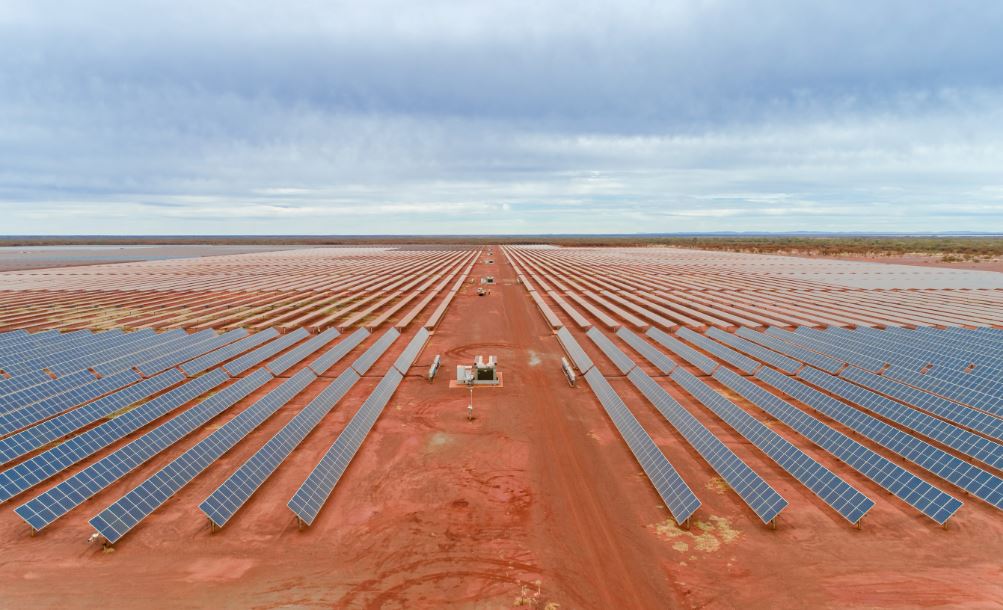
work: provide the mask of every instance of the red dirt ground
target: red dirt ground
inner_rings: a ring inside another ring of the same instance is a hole
[[[92,530],[85,521],[168,462],[180,449],[146,464],[33,539],[7,505],[0,513],[0,607],[346,608],[675,608],[831,608],[998,607],[1003,605],[1003,525],[997,511],[969,497],[948,531],[938,528],[822,452],[808,451],[878,501],[861,530],[854,529],[737,435],[704,412],[700,418],[792,503],[776,531],[765,528],[628,382],[611,377],[611,383],[704,503],[690,532],[679,530],[587,386],[569,387],[559,368],[561,348],[507,264],[477,265],[470,277],[494,274],[499,282],[487,297],[476,297],[474,284],[466,284],[312,527],[298,531],[286,502],[396,356],[414,329],[380,360],[224,530],[211,535],[196,506],[323,387],[316,383],[107,552],[85,542]],[[498,356],[506,387],[475,390],[475,421],[466,420],[467,391],[448,388],[453,366],[479,354]],[[443,368],[433,384],[422,378],[434,354],[442,354]],[[578,332],[577,337],[605,373],[615,370]],[[231,416],[232,412],[178,445],[185,450]],[[702,409],[663,380],[662,384],[695,413]],[[325,376],[327,380],[348,366],[354,354]]]

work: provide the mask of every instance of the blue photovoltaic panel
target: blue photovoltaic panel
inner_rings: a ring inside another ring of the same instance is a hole
[[[145,376],[151,376],[218,348],[229,344],[247,335],[248,331],[242,328],[238,328],[227,332],[222,335],[192,345],[152,360],[141,362],[136,368]]]
[[[65,514],[138,466],[201,427],[272,379],[267,371],[260,369],[237,381],[131,442],[18,508],[16,512],[37,531]],[[229,377],[218,369],[189,382],[146,404],[81,435],[37,457],[41,458],[50,453],[48,462],[40,460],[28,470],[16,471],[36,458],[0,474],[0,486],[5,490],[5,499],[51,476],[35,477],[47,463],[61,470],[149,423],[176,408],[228,381]],[[58,450],[72,444],[67,451]]]
[[[421,328],[408,344],[394,363],[394,367],[404,376],[420,352],[424,345],[430,335],[429,331],[425,328]]]
[[[765,332],[773,336],[811,350],[837,358],[849,363],[876,371],[883,369],[886,363],[883,359],[873,357],[868,353],[836,346],[832,343],[818,339],[813,335],[818,332],[801,326],[798,332],[792,332],[770,326]],[[809,330],[814,334],[808,334]]]
[[[0,416],[0,435],[6,435],[72,408],[83,404],[103,395],[120,389],[141,379],[139,375],[132,371],[124,371],[121,373],[93,381],[63,393]]]
[[[556,333],[557,338],[570,357],[572,361],[582,374],[588,372],[594,365],[590,358],[584,351],[571,334],[566,327],[561,327]]]
[[[787,501],[696,418],[680,404],[660,385],[639,369],[635,369],[628,377],[663,416],[731,487],[765,524],[777,517],[787,505]],[[684,387],[693,376],[679,366],[670,377]]]
[[[236,376],[268,359],[298,342],[310,334],[302,327],[291,333],[286,334],[263,346],[226,364],[223,368],[232,376]]]
[[[912,462],[928,470],[998,508],[1003,507],[1003,479],[964,461],[948,453],[804,384],[772,370],[763,368],[756,373],[756,377],[825,415],[841,423]]]
[[[46,367],[60,377],[81,370],[96,369],[105,365],[110,365],[102,374],[110,374],[129,368],[128,360],[130,355],[139,353],[158,346],[182,339],[186,336],[183,330],[177,329],[160,334],[152,333],[135,333],[129,336],[128,341],[118,341],[104,349],[94,352],[74,352],[58,362],[52,362]],[[120,365],[112,368],[110,364],[117,361]]]
[[[200,510],[218,527],[223,527],[265,481],[344,396],[360,378],[353,369],[347,369],[305,407],[208,497],[200,505]]]
[[[859,386],[812,368],[805,368],[797,376],[832,394],[845,399],[916,432],[950,447],[972,458],[997,468],[1003,467],[1003,446],[991,440],[917,410],[911,408]]]
[[[396,369],[390,368],[371,394],[361,406],[324,456],[290,500],[288,506],[302,522],[310,525],[314,520],[388,402],[397,388],[403,377]]]
[[[625,327],[621,327],[616,334],[663,374],[667,374],[677,367],[677,363],[646,341]]]
[[[312,371],[304,369],[267,394],[143,482],[88,522],[110,543],[114,543],[202,472],[310,384],[316,377]]]
[[[736,334],[745,339],[795,359],[831,373],[837,373],[846,364],[841,361],[812,351],[763,333],[745,327],[741,327],[736,330]]]
[[[279,335],[278,331],[273,328],[265,330],[208,353],[183,364],[179,367],[187,376],[192,376],[202,372],[251,349],[255,348]]]
[[[611,340],[607,337],[597,328],[593,327],[587,331],[586,335],[592,340],[624,375],[628,374],[637,365],[625,353],[614,345]]]
[[[308,365],[313,371],[319,375],[323,374],[344,357],[367,338],[370,334],[368,330],[364,328],[359,328],[312,362]]]
[[[839,375],[843,378],[944,418],[998,440],[1003,440],[1003,419],[991,415],[882,376],[871,373],[855,367],[848,367]]]
[[[674,353],[692,364],[706,374],[710,374],[718,365],[718,363],[689,346],[683,343],[674,337],[656,328],[648,328],[647,335]]]
[[[171,386],[184,381],[184,377],[177,369],[172,369],[155,377],[141,381],[98,399],[82,407],[70,411],[0,440],[0,463],[4,464],[23,456],[53,441],[66,436],[96,421],[128,406],[158,393]]]
[[[788,373],[794,373],[801,367],[802,363],[757,344],[715,327],[711,327],[704,331],[706,335],[737,350]]]
[[[19,409],[36,402],[67,391],[84,384],[95,380],[95,376],[87,371],[82,371],[54,380],[50,379],[43,383],[34,385],[0,397],[0,415]]]
[[[374,343],[353,363],[352,367],[360,376],[365,374],[387,349],[401,334],[394,328],[390,328]]]
[[[1003,418],[1003,392],[991,394],[965,387],[929,373],[924,374],[901,367],[893,366],[884,372],[884,376],[894,379],[981,410]]]
[[[287,371],[296,364],[317,351],[332,341],[340,335],[338,330],[334,328],[329,328],[318,335],[306,341],[285,353],[266,365],[269,370],[275,375],[281,375]]]
[[[45,368],[59,376],[85,369],[91,365],[105,361],[107,353],[114,353],[121,349],[136,349],[135,345],[144,343],[156,336],[151,329],[133,333],[103,334],[89,342],[30,360],[22,361],[16,364],[23,370],[35,369],[36,370]],[[81,360],[88,364],[70,367],[70,364]]]
[[[851,523],[856,524],[874,505],[873,501],[787,440],[700,380],[685,372],[682,377],[689,377],[685,389],[705,406],[772,459],[785,470]],[[722,366],[715,374],[715,379],[738,375]]]
[[[207,329],[190,335],[184,334],[179,334],[152,342],[150,346],[135,352],[124,354],[114,359],[91,366],[94,371],[100,375],[104,376],[135,367],[141,363],[149,360],[153,360],[195,344],[217,336],[215,330]]]
[[[743,372],[750,374],[754,372],[761,364],[752,359],[729,348],[711,339],[684,327],[676,331],[676,336],[692,343],[707,352],[734,366]]]
[[[32,372],[19,374],[8,378],[0,379],[0,396],[5,396],[39,384],[51,381],[53,379],[48,374],[42,371],[34,371]]]
[[[767,413],[776,418],[817,445],[938,523],[943,524],[962,506],[961,502],[856,441],[746,379],[722,367],[714,375],[715,379]],[[759,375],[761,379],[770,375],[762,370]]]
[[[619,396],[598,370],[593,367],[585,375],[585,379],[632,452],[675,520],[679,524],[685,523],[702,504],[640,424]],[[634,373],[644,373],[635,368]]]

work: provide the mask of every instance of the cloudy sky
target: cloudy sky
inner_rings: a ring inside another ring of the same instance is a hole
[[[4,0],[0,2],[0,234],[429,233],[544,233],[808,230],[839,231],[1003,231],[1003,1],[633,1],[283,1]]]

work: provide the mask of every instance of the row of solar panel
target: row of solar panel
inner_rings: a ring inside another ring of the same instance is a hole
[[[228,386],[17,509],[18,514],[36,529],[41,529],[134,468],[174,444],[250,394],[273,378],[267,368],[261,368]],[[265,397],[241,413],[97,516],[91,523],[112,542],[119,538],[224,452],[234,445],[316,378],[316,374],[309,368],[305,368]],[[209,372],[57,447],[38,456],[33,468],[30,460],[0,474],[5,500],[145,425],[196,397],[220,386],[228,379],[224,368]],[[293,366],[324,346],[337,333],[327,333],[322,341],[308,341],[280,357],[283,370]],[[243,365],[254,366],[282,351],[267,344],[244,356]],[[71,445],[70,451],[61,452],[61,459],[49,454],[62,447]],[[288,348],[293,341],[280,343]],[[41,467],[52,464],[48,472]]]
[[[829,417],[849,427],[991,504],[999,508],[1003,502],[1003,480],[990,472],[968,463],[941,449],[900,430],[860,410],[865,409],[939,442],[996,469],[1003,465],[1003,447],[998,443],[858,385],[806,365],[798,371],[797,377],[831,394],[853,402],[854,407],[766,367],[756,371],[756,377]],[[842,371],[841,376],[853,380],[864,379],[873,385],[893,383],[880,376],[864,372],[870,379],[860,376],[854,366]],[[968,412],[969,421],[997,431],[999,426]],[[766,337],[744,328],[746,338]],[[774,347],[783,348],[783,341],[776,343],[765,341]],[[910,391],[898,391],[904,398],[910,395]],[[938,515],[946,514],[934,507],[933,512]],[[947,501],[943,505],[948,507],[954,503]]]

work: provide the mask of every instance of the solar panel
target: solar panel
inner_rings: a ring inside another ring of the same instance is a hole
[[[73,388],[95,380],[95,376],[87,371],[82,371],[54,380],[47,377],[49,380],[0,397],[0,413],[8,413],[52,396],[68,391]]]
[[[585,379],[635,457],[677,523],[684,524],[700,506],[701,502],[664,455],[615,391],[597,369],[591,368],[585,375]],[[641,372],[638,368],[633,372]]]
[[[312,338],[295,347],[266,365],[271,372],[276,375],[280,375],[284,373],[299,362],[320,349],[332,341],[340,335],[339,331],[332,327]]]
[[[591,359],[584,351],[571,334],[566,327],[562,327],[555,333],[562,346],[581,373],[584,374],[590,370],[594,365]]]
[[[788,373],[794,373],[801,367],[802,363],[735,335],[715,327],[711,327],[704,331],[706,335],[737,350]]]
[[[293,345],[310,334],[302,327],[290,333],[285,334],[269,343],[224,365],[223,368],[232,376],[237,376]]]
[[[613,344],[611,340],[607,337],[597,328],[593,327],[587,331],[586,335],[593,341],[624,375],[637,366],[635,362],[628,357],[625,353]]]
[[[239,340],[231,344],[215,350],[183,364],[179,368],[189,377],[193,376],[260,345],[279,335],[278,331],[273,328],[265,330]]]
[[[760,366],[760,363],[721,344],[711,339],[684,327],[676,331],[676,337],[684,339],[697,346],[705,351],[714,355],[744,372],[750,374],[754,372]]]
[[[4,362],[2,367],[10,373],[47,369],[58,375],[64,374],[58,370],[60,363],[80,357],[89,358],[93,361],[103,351],[119,345],[127,345],[142,341],[149,337],[151,331],[140,333],[124,333],[119,331],[115,333],[104,333],[93,336],[90,340],[80,341],[68,346],[62,347],[57,351],[49,352],[34,356],[23,354],[11,362]],[[87,367],[81,367],[68,372],[79,370]]]
[[[116,542],[137,524],[181,489],[299,393],[317,377],[311,370],[304,369],[267,394],[194,446],[95,516],[88,522],[110,543]]]
[[[837,373],[846,363],[822,354],[817,353],[769,335],[745,327],[741,327],[736,330],[736,334],[743,338],[772,350],[831,373]]]
[[[764,523],[770,523],[787,505],[787,501],[719,439],[715,436],[695,417],[681,405],[660,385],[638,368],[628,376],[631,381],[682,436],[736,492]],[[671,375],[672,379],[685,388],[694,377],[682,368],[677,368]]]
[[[709,374],[718,366],[717,362],[699,352],[670,335],[656,328],[648,328],[647,335],[677,355],[681,357],[698,368],[702,372]]]
[[[756,377],[825,415],[950,482],[998,508],[1003,504],[1003,480],[996,476],[875,418],[849,406],[800,382],[765,367],[756,373]]]
[[[710,410],[763,452],[851,523],[856,524],[874,505],[873,501],[797,447],[729,400],[695,377],[686,373],[684,377],[689,376],[685,389]],[[721,375],[715,374],[715,378],[738,375],[721,366]]]
[[[134,371],[124,371],[118,374],[92,381],[68,391],[0,416],[0,435],[5,435],[29,426],[47,418],[90,401],[100,396],[120,389],[141,379]]]
[[[268,382],[273,377],[265,369],[259,369],[242,378],[84,469],[18,508],[16,512],[37,531],[57,519],[143,463],[188,435]],[[48,478],[52,473],[40,474],[49,462],[55,471],[59,471],[122,438],[165,414],[229,380],[223,371],[215,370],[100,426],[72,439],[40,456],[15,467],[0,475],[0,483],[6,499]],[[21,467],[37,460],[26,470]]]
[[[222,335],[201,342],[154,359],[142,362],[135,367],[145,376],[151,376],[220,347],[227,345],[247,335],[247,330],[240,328],[226,332]]]
[[[964,387],[930,373],[925,374],[893,366],[884,372],[884,376],[889,377],[947,398],[993,414],[1003,418],[1003,395],[994,395]]]
[[[312,523],[337,484],[367,435],[397,388],[403,377],[396,369],[390,368],[380,382],[361,406],[324,456],[290,500],[288,506],[300,521],[308,525]]]
[[[5,396],[32,386],[51,381],[53,379],[48,374],[42,371],[34,371],[18,374],[10,378],[0,379],[0,396]]]
[[[391,327],[359,357],[353,363],[352,368],[361,376],[365,374],[382,355],[391,344],[400,336],[400,332],[395,328]]]
[[[344,396],[360,378],[353,369],[347,369],[332,382],[250,458],[246,461],[208,497],[198,507],[217,527],[223,527],[265,481]]]
[[[898,382],[892,379],[874,374],[855,367],[849,367],[839,375],[858,384],[894,398],[999,440],[1003,440],[1003,420],[988,414]]]
[[[839,358],[844,361],[870,370],[879,371],[885,367],[886,361],[882,358],[876,358],[866,351],[858,351],[859,349],[850,349],[837,345],[838,339],[834,337],[820,339],[817,335],[820,331],[800,327],[798,332],[793,332],[771,327],[765,331],[769,334],[811,350]],[[807,334],[809,330],[813,334]]]
[[[331,367],[343,358],[369,336],[370,332],[365,328],[359,328],[349,336],[343,339],[329,350],[317,358],[308,365],[316,374],[321,375],[328,371]]]
[[[68,435],[96,421],[139,401],[144,400],[171,386],[184,381],[184,376],[174,368],[155,377],[133,384],[79,408],[70,411],[0,440],[0,464],[4,464],[23,456],[51,442]]]
[[[421,328],[407,345],[393,365],[395,369],[403,375],[405,375],[424,346],[430,335],[429,331],[425,328]]]
[[[98,374],[104,376],[110,375],[120,371],[130,369],[147,360],[151,360],[217,336],[213,329],[207,329],[190,335],[182,333],[164,338],[163,334],[155,341],[151,341],[149,347],[145,346],[137,352],[129,352],[107,361],[92,365],[88,358],[88,366]]]
[[[993,441],[922,412],[909,407],[837,377],[833,377],[817,369],[807,368],[798,373],[798,378],[805,380],[828,392],[869,410],[881,416],[950,447],[972,458],[997,468],[1003,467],[1003,446]]]
[[[129,337],[128,341],[123,340],[98,351],[91,351],[77,352],[71,357],[57,361],[50,361],[46,367],[55,374],[61,376],[81,370],[91,369],[120,358],[135,354],[154,347],[176,341],[184,337],[186,333],[178,328],[161,334],[151,333],[135,333]],[[106,371],[106,375],[129,367],[123,366],[113,371]]]
[[[814,443],[939,524],[943,524],[962,506],[961,502],[849,437],[765,390],[754,383],[722,367],[714,373],[715,379],[767,413],[779,420]],[[768,375],[761,371],[760,378]]]
[[[663,374],[669,374],[678,364],[664,354],[652,345],[625,327],[621,327],[616,334],[649,362],[653,365]]]

